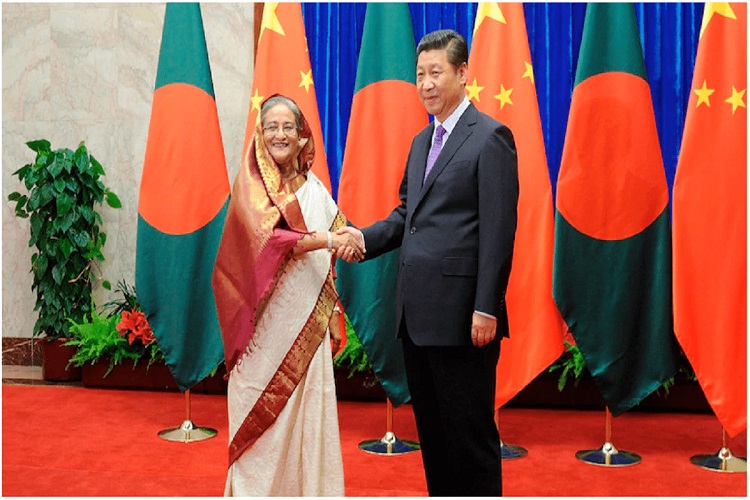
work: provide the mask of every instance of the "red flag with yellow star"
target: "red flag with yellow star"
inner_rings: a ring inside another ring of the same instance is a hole
[[[506,296],[509,319],[510,338],[503,341],[502,352],[497,368],[496,408],[502,406],[563,353],[563,322],[552,296],[552,274],[554,230],[552,197],[533,73],[522,4],[479,3],[472,42],[466,91],[477,108],[505,124],[512,130],[517,146],[519,178],[518,224],[515,240],[513,264]]]
[[[673,191],[673,284],[675,333],[715,414],[729,434],[733,436],[747,428],[747,278],[747,125],[746,102],[747,46],[746,41],[747,5],[743,3],[706,3],[696,59],[692,87]]]
[[[267,2],[264,6],[256,56],[250,107],[243,150],[246,151],[253,133],[262,102],[272,95],[277,93],[289,97],[297,103],[308,122],[312,130],[316,153],[312,171],[331,192],[330,179],[324,145],[307,42],[300,3]]]

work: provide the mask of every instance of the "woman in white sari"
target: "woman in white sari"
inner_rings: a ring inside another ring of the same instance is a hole
[[[228,378],[229,468],[224,494],[235,496],[344,496],[344,480],[329,334],[340,342],[332,252],[342,247],[360,259],[362,251],[352,237],[333,233],[347,222],[326,189],[309,169],[315,156],[311,130],[294,101],[276,94],[263,103],[254,136],[234,185],[213,276],[213,284],[223,337]]]

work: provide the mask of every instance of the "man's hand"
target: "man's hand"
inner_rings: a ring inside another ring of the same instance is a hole
[[[481,347],[489,343],[494,339],[496,334],[497,320],[474,312],[472,318],[472,331],[471,329],[472,342],[474,346]]]
[[[364,244],[364,239],[362,233],[358,229],[348,226],[339,228],[336,232],[337,235],[348,235],[354,238],[358,243],[358,249],[353,248],[350,246],[340,246],[336,252],[336,256],[344,260],[349,263],[359,260],[363,257],[366,251]],[[358,251],[361,252],[360,258],[356,255]]]

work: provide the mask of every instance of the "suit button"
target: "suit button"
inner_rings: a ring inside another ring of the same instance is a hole
[[[415,234],[416,232],[416,227],[412,227],[410,230],[410,234]]]

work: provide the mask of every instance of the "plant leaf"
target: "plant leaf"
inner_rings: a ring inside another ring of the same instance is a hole
[[[63,266],[62,269],[59,265],[55,265],[52,270],[52,276],[55,282],[55,283],[59,285],[62,281],[64,277],[65,273],[65,270]],[[50,299],[51,301],[51,296]]]
[[[53,158],[53,162],[47,166],[47,170],[52,177],[55,178],[62,172],[64,164],[64,159],[63,155],[59,154],[55,154]]]
[[[80,206],[80,212],[81,216],[85,219],[86,222],[90,224],[94,222],[94,211],[91,207],[85,206],[81,205],[83,206]]]
[[[55,191],[53,185],[49,184],[45,184],[40,187],[40,193],[39,206],[42,207],[46,206],[49,203],[55,198]]]
[[[66,186],[66,182],[65,180],[61,178],[57,178],[54,182],[54,187],[57,192],[57,193],[61,193],[65,190]]]
[[[26,143],[29,148],[38,153],[45,151],[49,151],[51,146],[50,142],[44,139],[39,140],[31,141]]]
[[[73,160],[79,172],[82,173],[88,170],[90,162],[88,153],[86,148],[83,142],[81,142],[78,148],[73,155]]]
[[[32,238],[38,238],[44,222],[42,215],[38,212],[34,212],[31,216],[30,221],[30,230]]]
[[[65,215],[73,206],[74,198],[66,192],[62,192],[56,199],[57,205],[57,212],[58,216]]]
[[[106,201],[109,206],[116,209],[122,207],[121,201],[117,195],[113,192],[108,189],[105,190]]]
[[[59,243],[59,246],[62,252],[66,259],[67,260],[75,249],[74,245],[67,238],[65,239],[61,239]]]
[[[18,176],[19,180],[23,180],[28,173],[31,169],[32,168],[32,164],[26,164],[26,165],[22,167],[16,171],[11,174]]]
[[[78,231],[71,228],[70,233],[71,240],[79,247],[82,248],[86,248],[90,240],[89,236],[86,232],[82,231]]]
[[[93,155],[90,155],[90,159],[92,166],[93,172],[96,174],[101,175],[105,175],[105,173],[104,169],[100,163],[95,159]]]

